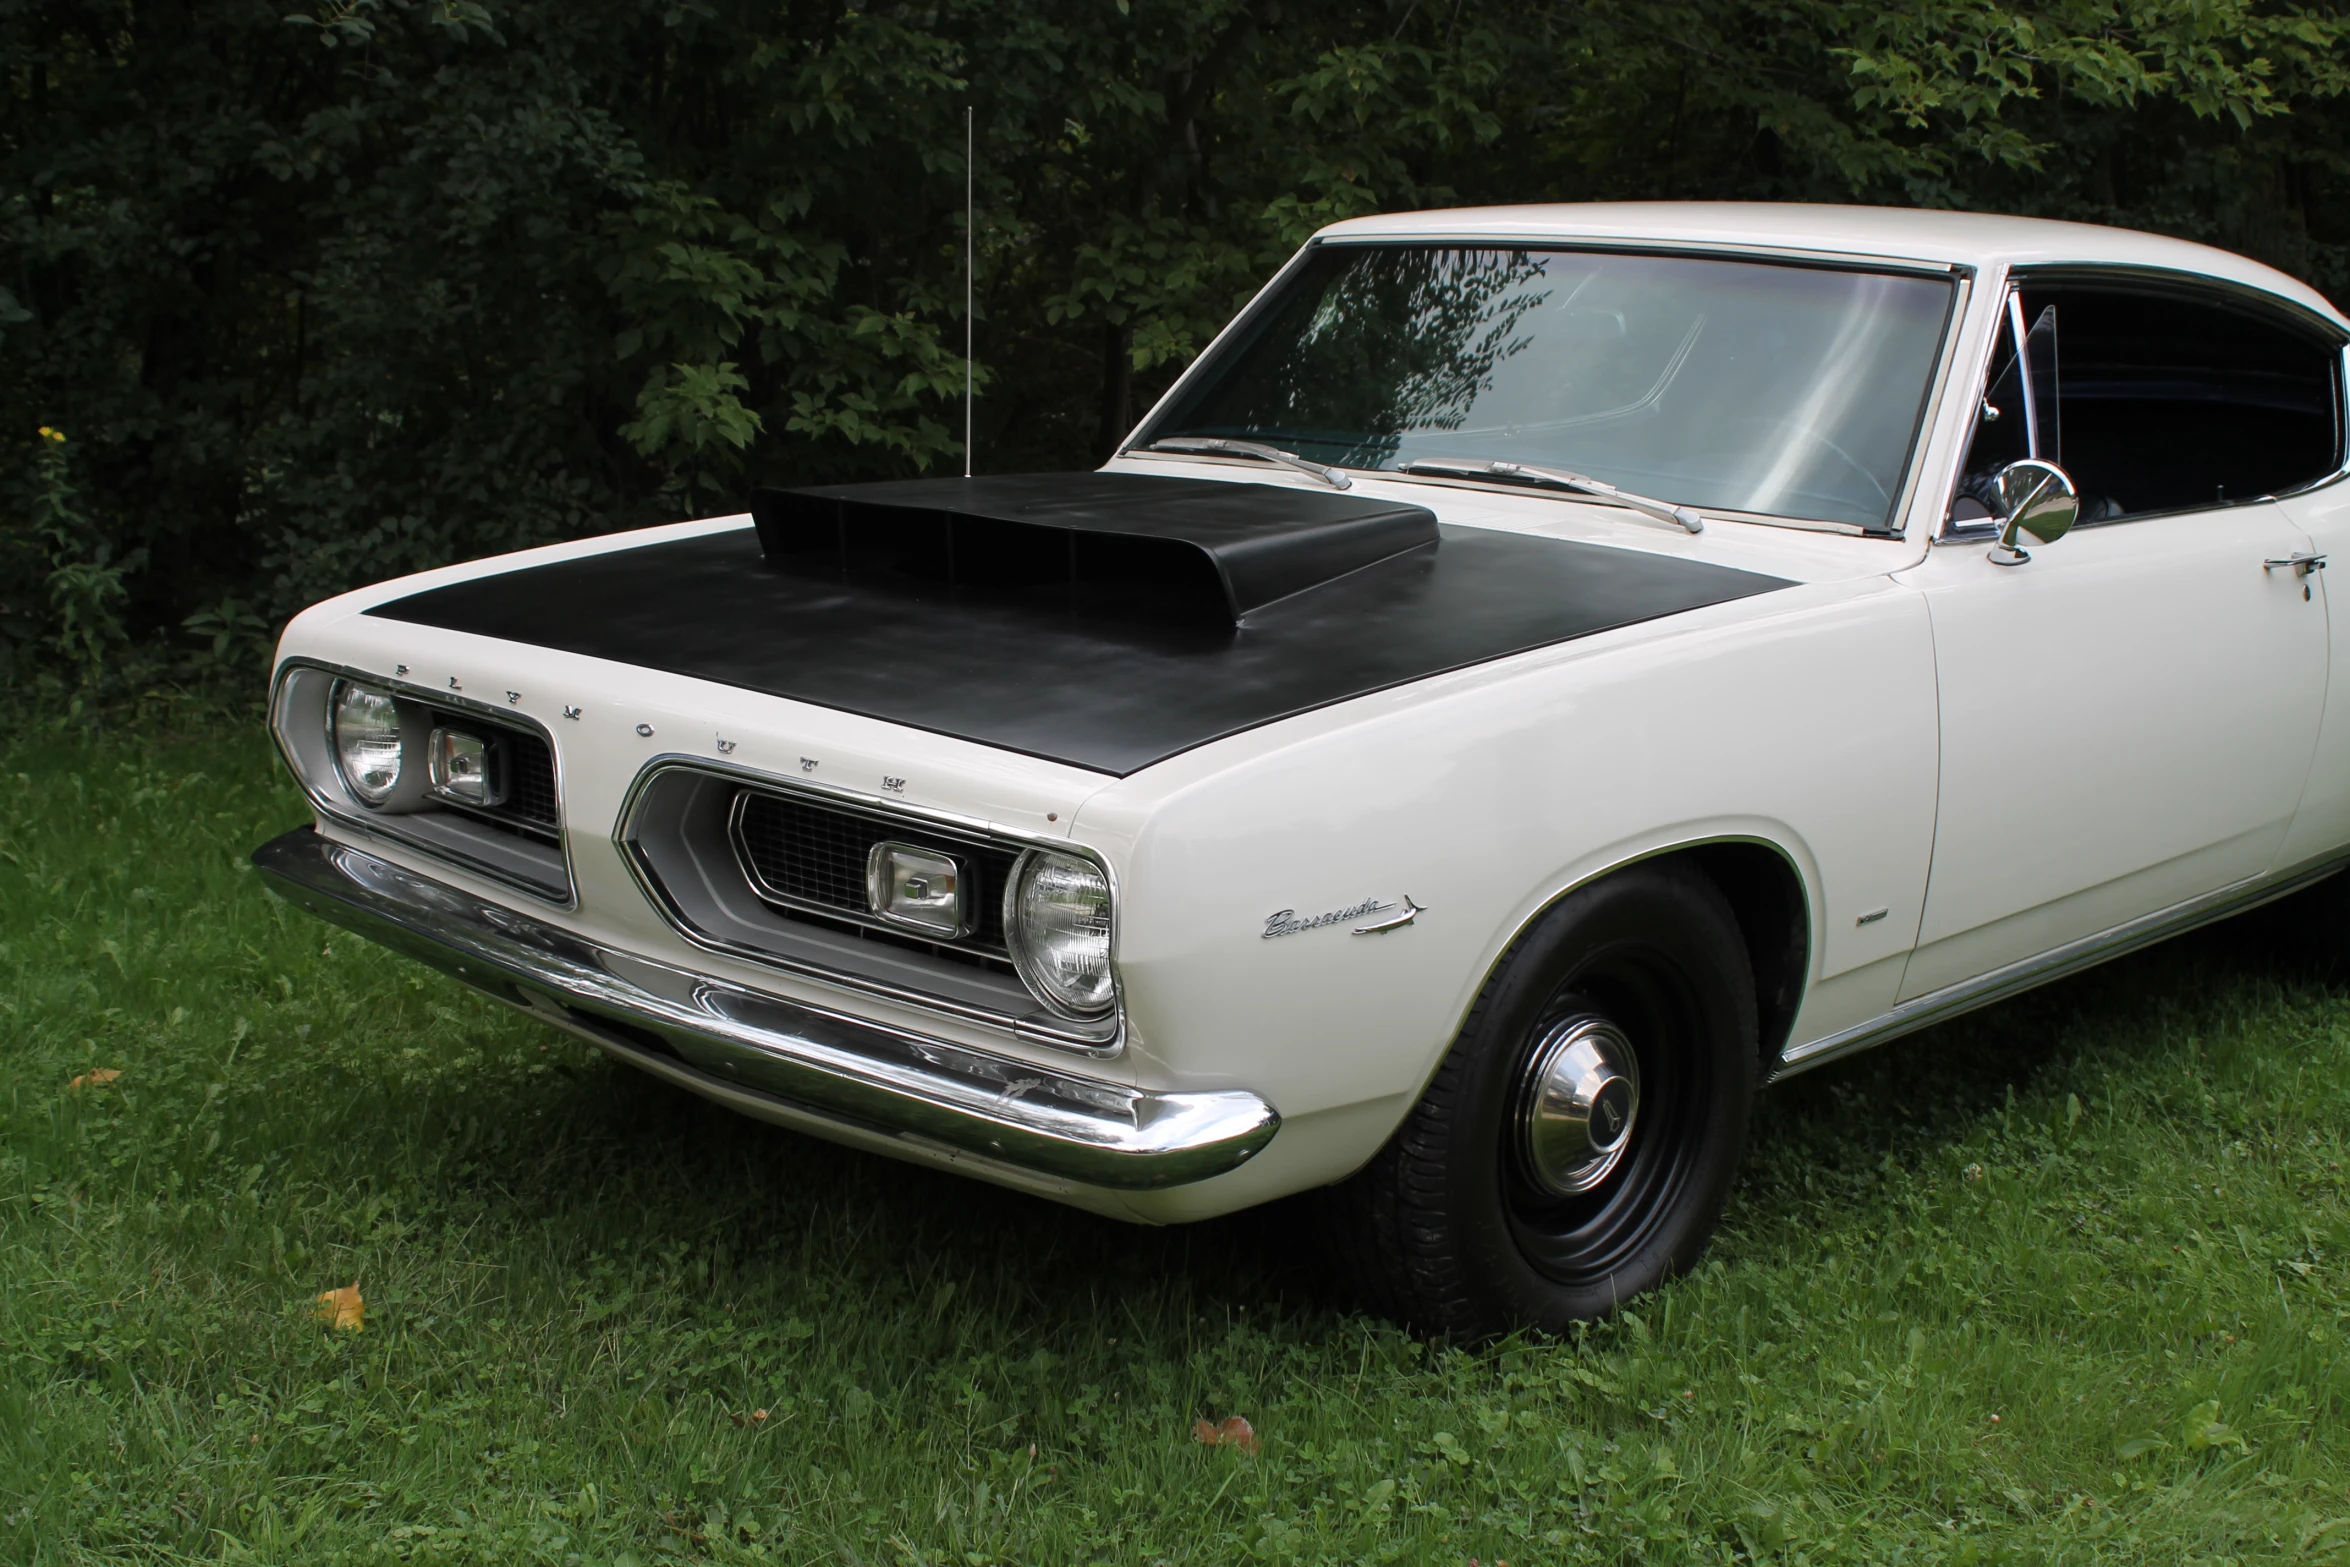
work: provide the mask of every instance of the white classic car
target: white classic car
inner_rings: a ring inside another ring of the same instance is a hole
[[[425,573],[318,604],[284,632],[270,722],[317,815],[255,856],[286,898],[439,967],[653,1075],[770,1121],[1139,1222],[1184,1222],[1323,1187],[1328,1231],[1371,1302],[1433,1333],[1470,1337],[1598,1315],[1695,1259],[1724,1204],[1757,1087],[2310,882],[2350,857],[2350,629],[2331,634],[2326,556],[2349,539],[2342,316],[2305,285],[2232,254],[2135,232],[1951,213],[1791,206],[1632,205],[1441,211],[1349,221],[1324,230],[1278,275],[1097,472],[759,491],[749,514],[623,533]]]

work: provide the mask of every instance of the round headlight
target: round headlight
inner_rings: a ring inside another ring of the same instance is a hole
[[[1076,1018],[1098,1018],[1115,1004],[1110,961],[1110,889],[1104,871],[1087,860],[1050,850],[1030,849],[1017,861],[1005,893],[1004,922],[1008,947],[1017,971],[1030,990],[1054,1010]]]
[[[356,798],[369,805],[382,805],[401,783],[403,749],[398,710],[389,691],[352,681],[338,681],[330,697],[332,738],[336,762],[345,785]]]

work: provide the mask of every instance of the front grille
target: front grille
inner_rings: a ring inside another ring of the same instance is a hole
[[[853,928],[863,934],[942,954],[1000,964],[1008,964],[1002,921],[1002,897],[1019,850],[941,832],[913,822],[746,788],[737,792],[732,811],[734,845],[746,876],[764,901],[793,915]],[[865,870],[872,846],[886,840],[954,855],[964,867],[976,930],[968,937],[944,943],[882,925],[869,914]]]
[[[560,825],[553,761],[549,745],[538,736],[519,731],[501,731],[495,738],[503,755],[505,796],[504,809],[513,815],[552,829]]]

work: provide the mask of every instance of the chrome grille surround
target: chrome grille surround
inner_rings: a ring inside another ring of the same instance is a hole
[[[275,673],[268,720],[280,754],[321,818],[358,832],[389,840],[511,887],[545,903],[565,908],[575,907],[575,884],[561,818],[560,764],[550,731],[527,715],[364,669],[299,658],[284,660]],[[332,686],[342,679],[386,689],[402,701],[491,737],[525,742],[508,750],[510,776],[520,752],[519,797],[510,805],[485,810],[436,799],[429,810],[379,813],[350,795],[335,763],[327,709]]]
[[[1031,846],[1091,860],[1111,882],[1114,923],[1118,890],[1113,870],[1088,848],[1063,838],[1023,833],[981,820],[910,806],[673,753],[648,762],[632,785],[619,817],[614,842],[651,903],[682,937],[707,950],[865,992],[1096,1058],[1117,1056],[1125,1043],[1122,1001],[1096,1024],[1060,1016],[1019,982],[1001,942],[1001,886],[984,867],[1000,857],[1004,868]],[[745,795],[778,800],[795,809],[867,824],[872,839],[939,845],[981,869],[992,914],[978,933],[953,943],[932,940],[874,918],[864,907],[862,846],[855,894],[837,886],[836,901],[777,885],[743,849],[738,828]]]

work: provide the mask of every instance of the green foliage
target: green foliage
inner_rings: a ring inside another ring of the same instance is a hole
[[[937,472],[961,459],[963,189],[977,179],[979,466],[1000,472],[1094,461],[1306,233],[1336,217],[1458,202],[1684,197],[1837,200],[1999,208],[2151,227],[2243,248],[2338,292],[2348,288],[2350,10],[2336,0],[1936,0],[1896,7],[1823,0],[1597,0],[1537,10],[1466,0],[882,0],[314,0],[288,15],[285,0],[0,1],[0,451],[0,648],[69,688],[243,662],[291,609],[349,585],[462,557],[736,505],[750,483]],[[55,555],[34,428],[70,431],[78,552]],[[964,169],[964,106],[976,109],[978,160]]]
[[[247,718],[230,739],[18,739],[0,758],[0,1559],[40,1567],[129,1560],[451,1564],[1295,1562],[1876,1564],[2350,1562],[2350,973],[2324,888],[1767,1093],[1724,1233],[1699,1270],[1575,1341],[1433,1351],[1327,1297],[1300,1216],[1278,1211],[1170,1231],[1131,1227],[796,1137],[655,1085],[557,1033],[265,896],[245,853],[308,811]],[[334,1333],[312,1315],[317,1293],[359,1283],[365,1331]],[[1262,1451],[1200,1445],[1192,1422],[1241,1414]]]
[[[46,648],[86,693],[103,682],[110,657],[126,639],[120,611],[127,596],[123,578],[144,562],[144,550],[116,560],[110,542],[95,534],[77,504],[78,491],[70,480],[65,433],[44,425],[37,431],[29,533],[40,560],[52,630]]]

